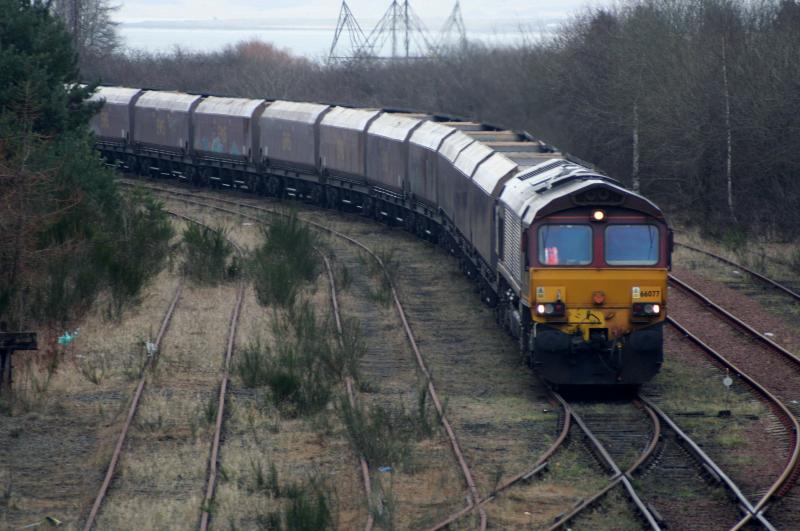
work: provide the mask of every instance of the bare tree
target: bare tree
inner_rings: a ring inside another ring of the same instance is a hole
[[[93,55],[106,55],[117,49],[119,45],[119,38],[117,32],[117,24],[112,18],[114,13],[119,9],[118,5],[112,4],[110,0],[54,0],[51,7],[56,14],[64,20],[75,41],[76,49],[81,56],[87,52]]]

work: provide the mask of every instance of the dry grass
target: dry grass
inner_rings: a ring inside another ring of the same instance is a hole
[[[800,242],[784,242],[772,241],[764,237],[756,237],[740,242],[724,242],[703,238],[697,229],[683,231],[676,237],[676,241],[683,242],[719,255],[750,268],[771,278],[792,282],[800,282]],[[688,257],[695,260],[697,254],[677,247],[675,256],[676,261]]]
[[[694,359],[691,354],[677,355],[687,349],[686,345],[675,341],[674,336],[668,334],[665,339],[665,363],[659,375],[644,389],[668,415],[672,417],[689,436],[696,440],[723,469],[735,476],[743,472],[742,465],[752,461],[754,455],[759,455],[759,441],[751,440],[751,433],[767,434],[772,415],[763,403],[755,398],[739,380],[732,374],[734,382],[729,391],[722,383],[725,373],[698,357]],[[731,412],[726,416],[721,416],[720,412]]]
[[[229,321],[235,298],[235,284],[213,287],[186,286],[153,371],[149,378],[127,447],[120,464],[119,475],[98,519],[98,527],[109,529],[139,526],[138,514],[146,519],[144,527],[163,527],[177,529],[194,527],[199,518],[206,477],[206,470],[216,405],[216,391],[219,384]]]
[[[360,527],[366,520],[366,500],[358,471],[358,462],[347,442],[337,415],[331,406],[310,417],[286,418],[266,398],[264,390],[248,390],[243,387],[236,375],[233,380],[232,413],[226,422],[226,443],[222,450],[222,467],[225,473],[217,493],[214,516],[214,526],[222,528],[252,529],[264,518],[285,508],[286,499],[277,499],[258,489],[255,466],[267,471],[274,464],[281,486],[296,485],[310,478],[323,478],[328,490],[326,494],[334,507],[334,516],[339,528],[348,529]],[[282,339],[274,336],[272,322],[276,312],[285,311],[272,308],[263,309],[256,303],[254,294],[249,288],[237,341],[240,345],[257,337],[263,342],[274,347]],[[318,318],[330,304],[326,290],[319,287],[305,294],[311,298],[313,307],[318,309]],[[321,276],[316,286],[325,286]]]
[[[71,530],[79,527],[98,489],[121,423],[134,382],[131,377],[141,364],[142,342],[155,334],[175,289],[177,277],[165,270],[143,292],[141,305],[124,310],[118,321],[108,322],[102,301],[79,323],[70,328],[80,327],[80,335],[70,346],[61,349],[58,366],[45,389],[35,390],[34,381],[43,382],[47,373],[39,363],[26,367],[22,360],[35,357],[36,353],[19,353],[15,358],[17,362],[14,416],[3,418],[0,427],[0,482],[8,502],[0,506],[0,528],[12,529],[42,521],[47,516],[55,517]],[[40,345],[52,344],[60,331],[40,335]]]

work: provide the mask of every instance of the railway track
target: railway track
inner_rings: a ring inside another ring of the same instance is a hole
[[[622,485],[636,512],[649,528],[655,530],[661,529],[658,519],[653,512],[644,502],[631,481],[631,474],[653,454],[661,433],[661,426],[658,417],[646,406],[641,406],[651,422],[651,435],[646,443],[646,427],[641,426],[639,421],[632,419],[626,415],[620,416],[618,408],[610,414],[598,415],[594,408],[585,404],[572,404],[571,414],[583,435],[590,444],[589,448],[600,464],[611,474],[611,478],[605,486],[593,495],[583,500],[570,511],[561,517],[549,528],[551,531],[564,528],[583,514],[591,507],[596,505],[618,485]],[[633,463],[623,471],[618,464],[619,457],[631,450],[638,455]],[[555,394],[558,401],[566,405],[566,401],[562,396]],[[584,420],[584,415],[593,417],[588,421]],[[592,429],[589,424],[602,424]],[[578,413],[577,409],[583,409],[582,415]],[[601,441],[601,437],[606,440],[606,445]],[[639,448],[644,441],[644,449]],[[612,448],[610,452],[605,446]],[[601,429],[602,435],[598,436]]]
[[[166,334],[181,295],[183,287],[180,282],[163,320],[159,331],[148,352],[147,358],[128,410],[127,416],[115,447],[102,484],[99,490],[84,526],[84,531],[90,531],[94,526],[105,501],[124,448],[126,440],[140,403],[151,367],[158,354],[162,341]],[[236,298],[228,329],[227,345],[224,360],[223,371],[216,408],[215,430],[208,463],[205,502],[202,507],[200,529],[207,529],[209,515],[207,502],[213,497],[217,474],[217,461],[221,436],[225,400],[229,375],[230,362],[234,347],[235,335],[244,294],[244,282],[240,280],[236,295]],[[172,216],[190,223],[204,225],[199,221],[178,213],[167,211]],[[241,256],[242,250],[235,243],[230,242]]]
[[[317,250],[323,261],[325,267],[330,289],[331,306],[337,333],[337,340],[340,346],[343,346],[344,333],[340,308],[337,295],[337,291],[335,277],[331,263],[327,256],[318,249]],[[363,455],[358,455],[359,465],[364,485],[365,495],[367,500],[368,512],[367,520],[364,526],[365,531],[371,531],[374,527],[374,522],[372,498],[372,486],[369,465]],[[355,384],[351,375],[345,376],[345,385],[347,393],[347,397],[351,407],[356,408],[356,399]]]
[[[457,462],[467,488],[467,508],[469,512],[475,512],[479,522],[479,529],[486,530],[487,518],[484,509],[478,502],[481,498],[471,471],[454,430],[446,414],[443,401],[439,397],[433,378],[410,325],[393,279],[382,258],[372,249],[360,241],[330,227],[309,219],[301,220],[317,230],[347,242],[367,255],[378,264],[390,289],[391,301],[396,312],[405,336],[412,351],[417,365],[427,382],[426,389],[451,446],[453,454]],[[202,196],[203,200],[224,203],[226,208],[199,201],[197,195],[154,186],[145,186],[153,191],[178,197],[184,202],[257,221],[264,221],[257,216],[246,214],[240,208],[249,208],[266,214],[284,216],[288,214],[257,206],[221,198]],[[232,210],[231,205],[240,210]],[[119,181],[125,184],[133,184],[123,181]]]
[[[142,370],[130,404],[126,418],[114,449],[102,483],[84,526],[84,531],[90,531],[93,527],[106,496],[121,456],[126,439],[136,413],[145,385],[148,371],[152,365],[154,356],[149,353]],[[163,339],[168,331],[175,309],[182,293],[183,285],[179,282],[169,306],[165,314],[156,337],[152,344],[151,352],[156,353],[160,347]]]
[[[474,511],[476,506],[480,507],[492,500],[501,492],[522,481],[529,479],[544,469],[548,460],[557,450],[562,443],[570,429],[570,420],[574,416],[570,409],[565,409],[564,419],[560,435],[547,451],[528,469],[503,482],[488,496],[478,499],[478,504],[470,504],[464,509],[452,515],[433,528],[438,529],[449,526],[464,516]],[[728,490],[732,492],[735,499],[745,508],[750,506],[748,501],[742,496],[740,491],[712,460],[702,453],[698,445],[683,432],[663,412],[655,413],[656,409],[650,404],[646,407],[654,419],[659,417],[669,425],[671,430],[675,431],[677,437],[690,449],[690,453],[697,459],[706,470],[712,470],[715,477],[726,478],[723,482]],[[194,200],[199,198],[205,200],[219,201],[240,210],[232,210],[228,208],[221,209],[231,214],[243,216],[241,208],[256,209],[275,214],[275,212],[261,207],[220,198],[203,196],[199,197],[195,194],[190,194],[183,192],[178,192],[198,204],[201,204]],[[658,526],[657,517],[653,515],[648,506],[642,505],[645,510],[638,509],[649,524],[653,523]],[[611,487],[603,492],[605,493],[618,483],[624,483],[623,479],[626,475],[622,473],[619,477],[614,476]],[[158,191],[175,194],[175,190],[166,190],[155,187]],[[638,468],[645,459],[641,458],[634,468]],[[763,519],[763,515],[757,513],[757,518]],[[592,503],[588,503],[580,507],[589,507]],[[589,440],[597,437],[586,435]],[[203,205],[208,207],[220,209],[209,205]],[[323,230],[331,232],[326,226]],[[393,294],[396,299],[397,294],[394,290]],[[761,524],[768,528],[769,524]],[[373,256],[380,261],[380,257]],[[602,494],[594,500],[601,498]],[[361,249],[365,248],[362,243]],[[566,408],[570,407],[564,403]],[[652,447],[649,452],[652,453]]]
[[[519,483],[530,481],[533,477],[544,472],[555,455],[567,443],[573,421],[588,444],[587,448],[596,458],[599,464],[611,474],[611,478],[601,489],[579,501],[572,509],[560,515],[550,529],[563,529],[597,505],[618,485],[622,485],[644,525],[654,530],[680,519],[692,529],[719,527],[722,522],[728,522],[732,526],[741,518],[741,514],[755,514],[755,509],[732,480],[685,431],[650,399],[641,396],[631,403],[571,403],[554,392],[554,398],[562,406],[565,418],[560,435],[546,452],[537,458],[531,468],[500,485],[488,496],[481,500],[481,504],[487,504]],[[686,518],[684,506],[667,506],[645,489],[634,487],[630,480],[636,475],[658,474],[660,484],[668,477],[674,488],[691,487],[694,496],[702,498],[703,511]],[[446,529],[466,514],[462,511],[452,515],[435,526],[431,530]],[[762,514],[756,514],[759,524],[766,529],[775,529]],[[636,458],[624,468],[617,464],[632,457]],[[666,440],[668,432],[672,434],[672,440]]]
[[[740,529],[752,519],[753,515],[765,511],[768,505],[776,499],[788,496],[800,475],[800,441],[797,436],[800,429],[797,419],[800,414],[800,359],[792,353],[711,300],[687,283],[674,275],[670,275],[670,283],[674,288],[671,294],[671,315],[667,321],[750,385],[780,420],[789,438],[789,446],[785,464],[779,476],[769,485],[758,489],[754,510],[735,525],[733,529]],[[786,503],[783,511],[773,516],[780,528],[786,516],[789,523],[798,515],[795,503]],[[793,500],[797,494],[787,499]]]
[[[211,514],[210,510],[216,488],[219,463],[219,455],[223,426],[225,405],[230,375],[231,361],[235,347],[236,332],[240,317],[245,294],[245,279],[240,278],[237,288],[235,306],[230,318],[224,359],[223,372],[219,390],[216,412],[214,435],[208,463],[208,474],[199,527],[201,531],[207,531]],[[230,240],[240,258],[244,256],[242,248]],[[200,223],[185,216],[180,216],[191,222]]]
[[[800,293],[787,286],[756,271],[741,264],[714,253],[708,251],[688,244],[675,242],[675,245],[712,258],[746,273],[782,293],[797,302],[800,302]]]

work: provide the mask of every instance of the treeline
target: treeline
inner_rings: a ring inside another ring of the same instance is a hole
[[[573,18],[552,37],[544,40],[529,39],[517,46],[498,49],[472,45],[426,60],[387,62],[360,60],[326,66],[290,55],[264,43],[246,42],[215,53],[117,54],[85,58],[84,76],[104,83],[252,97],[296,99],[441,112],[527,131],[590,162],[651,198],[676,217],[718,234],[729,230],[792,237],[800,223],[800,6],[795,0],[633,0],[614,7],[589,10]]]
[[[94,149],[87,123],[98,107],[85,102],[93,88],[78,86],[77,58],[64,25],[52,15],[46,2],[22,0],[0,0],[0,123],[0,330],[38,329],[72,323],[102,295],[111,314],[117,316],[126,304],[136,300],[147,280],[164,265],[172,228],[160,206],[148,197],[122,196],[115,187],[113,172],[104,167]]]

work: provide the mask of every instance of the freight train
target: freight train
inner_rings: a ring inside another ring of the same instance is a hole
[[[270,196],[298,198],[331,208],[346,209],[402,226],[424,238],[437,241],[457,255],[465,275],[474,280],[483,301],[495,309],[498,322],[517,339],[526,362],[547,381],[556,385],[641,385],[658,373],[663,361],[662,329],[667,307],[667,279],[672,248],[672,234],[661,210],[647,199],[528,134],[446,117],[378,109],[362,109],[313,103],[220,97],[119,87],[99,87],[91,99],[105,102],[91,122],[97,148],[108,163],[124,170],[153,177],[169,177],[207,186],[239,188]]]

